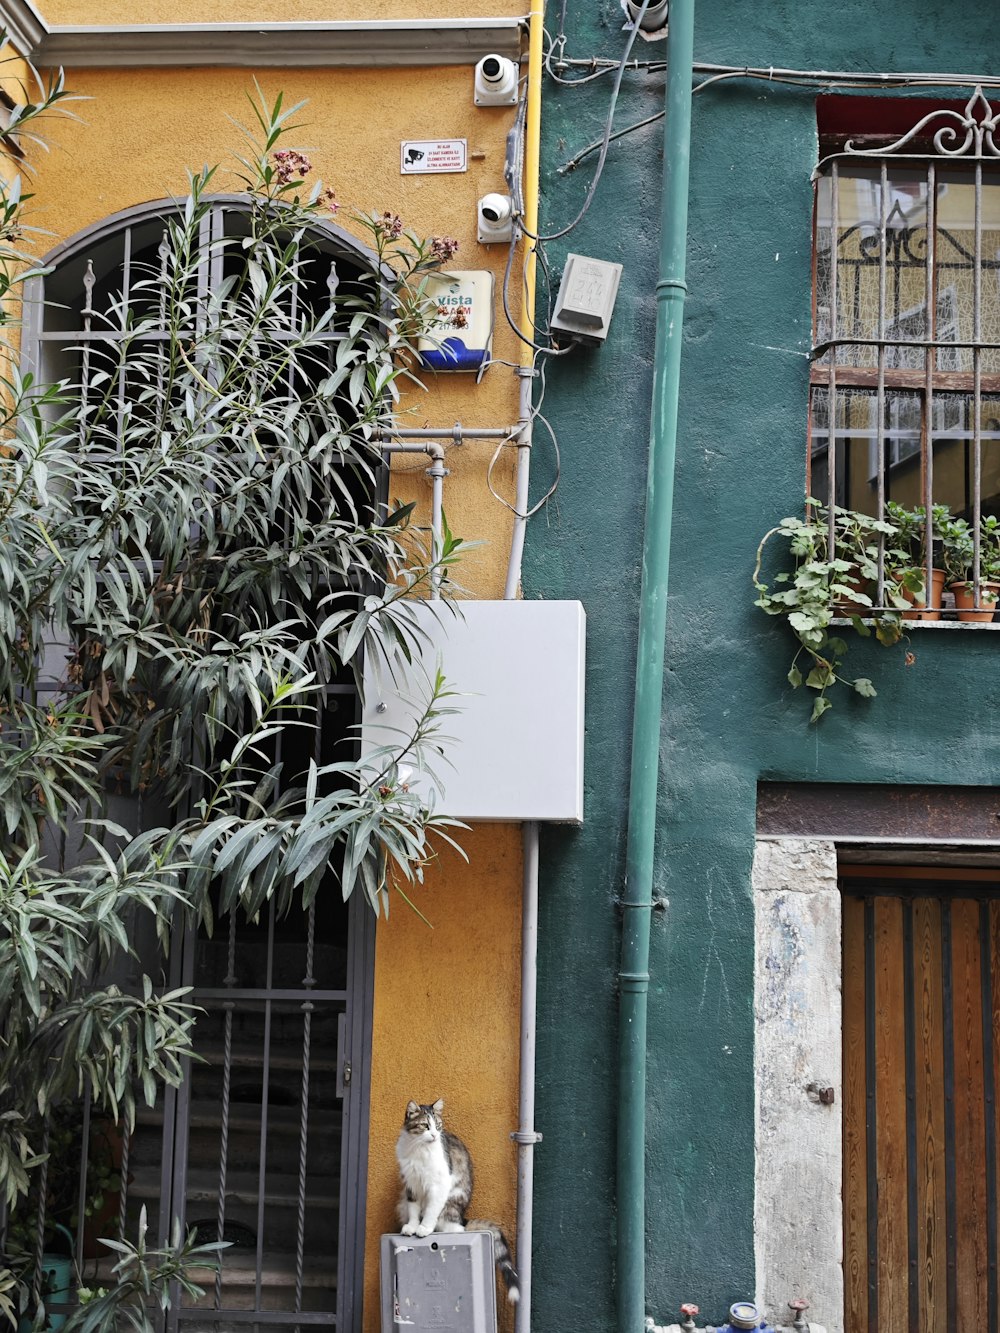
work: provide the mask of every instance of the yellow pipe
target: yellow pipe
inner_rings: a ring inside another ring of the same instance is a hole
[[[521,567],[527,518],[531,443],[532,408],[532,380],[534,372],[534,323],[536,260],[533,237],[538,234],[542,59],[544,0],[532,0],[529,22],[529,60],[525,128],[523,210],[522,221],[524,228],[523,244],[528,247],[523,269],[523,295],[519,319],[521,336],[529,341],[520,341],[519,378],[519,419],[518,452],[515,481],[515,514],[504,594],[505,601],[519,596]]]
[[[524,243],[528,248],[524,266],[523,302],[520,325],[524,335],[534,341],[534,321],[536,266],[533,236],[538,234],[542,80],[543,62],[544,0],[533,0],[529,16],[529,47],[524,170],[524,224],[526,232]],[[531,367],[533,354],[532,348],[521,342],[521,366]]]

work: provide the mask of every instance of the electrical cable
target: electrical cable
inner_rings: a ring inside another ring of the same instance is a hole
[[[598,140],[588,146],[557,169],[557,174],[566,174],[573,170],[588,156],[600,146],[601,141]],[[618,131],[612,136],[612,140],[616,140],[663,119],[665,112],[662,110],[638,122],[630,125]]]
[[[582,61],[569,61],[564,59],[562,53],[565,48],[565,34],[560,38],[549,38],[549,44],[544,57],[544,64],[547,74],[559,85],[569,87],[587,83],[614,72],[618,62],[613,62],[594,69],[592,62]],[[557,63],[564,66],[569,64],[584,65],[591,65],[593,72],[574,79],[565,79],[557,72],[552,62],[558,45],[560,54]],[[637,63],[632,61],[632,67],[637,68]]]
[[[706,62],[694,62],[693,74],[718,75],[763,79],[774,82],[792,81],[806,83],[840,84],[852,87],[904,87],[917,86],[940,87],[1000,87],[1000,75],[901,71],[876,71],[866,74],[861,71],[802,70],[775,66],[759,67],[728,65]],[[618,69],[620,61],[613,57],[592,56],[584,58],[562,58],[562,63],[569,67],[586,68],[598,75]],[[627,63],[627,70],[657,72],[667,67],[664,59],[643,61],[637,59]],[[561,82],[572,84],[573,80]]]
[[[531,253],[536,257],[536,272],[540,268],[543,278],[545,291],[544,306],[546,313],[544,326],[540,331],[545,337],[551,337],[551,327],[550,323],[552,302],[552,295],[551,278],[545,253],[543,246],[537,242],[533,244]],[[527,283],[525,274],[524,289],[524,299],[528,300]],[[539,332],[538,324],[533,321],[532,325],[536,332]]]
[[[602,175],[612,132],[614,116],[626,66],[643,18],[652,0],[642,0],[642,4],[636,16],[618,67],[610,100],[601,151],[595,171],[580,211],[570,224],[554,233],[533,235],[522,227],[525,234],[535,241],[550,241],[558,239],[566,235],[576,227],[590,208]]]
[[[551,424],[540,410],[544,400],[546,388],[545,379],[545,363],[541,362],[537,373],[541,386],[538,403],[533,406],[526,426],[531,426],[537,421],[541,421],[548,431],[553,445],[556,463],[556,474],[552,483],[542,497],[523,514],[494,488],[492,478],[495,467],[504,448],[512,442],[509,438],[500,442],[495,450],[488,466],[486,475],[487,485],[493,497],[519,519],[526,520],[531,518],[545,506],[555,493],[559,485],[561,477],[561,454],[556,434]]]
[[[744,68],[725,70],[708,77],[693,88],[695,94],[723,80],[742,79],[756,79],[786,86],[816,88],[836,87],[857,90],[875,90],[888,87],[899,89],[921,87],[974,86],[971,82],[966,85],[931,82],[906,76],[906,80],[887,84],[884,79],[892,76],[877,76],[873,81],[856,76],[854,83],[839,79],[832,83],[826,82],[827,76],[817,76],[814,82],[812,76],[794,77],[775,71],[757,71]],[[594,141],[557,169],[557,174],[566,174],[572,171],[594,152],[602,147],[603,139]],[[663,119],[664,111],[660,111],[616,132],[610,137],[614,141]],[[1000,87],[1000,78],[994,85]],[[901,81],[905,76],[898,76]]]
[[[516,220],[512,231],[501,289],[503,311],[508,324],[517,337],[537,354],[543,352],[553,355],[561,355],[570,349],[556,349],[539,344],[522,332],[519,322],[513,319],[509,303],[509,287],[514,255],[523,235],[528,235],[520,221],[524,211],[523,184],[523,172],[515,169],[506,179],[511,192],[513,214]],[[522,143],[526,116],[526,96],[520,100],[513,133]],[[533,331],[537,331],[533,318],[529,313],[527,321]],[[519,152],[515,157],[515,162],[520,168],[523,160]],[[527,264],[522,276],[526,283]],[[537,257],[539,247],[535,244],[534,251]],[[543,262],[543,270],[548,274]]]
[[[572,345],[559,348],[539,344],[522,332],[511,315],[509,303],[509,285],[514,255],[522,235],[530,235],[517,223],[508,250],[508,254],[501,288],[502,306],[506,320],[517,337],[534,351],[551,356],[563,356],[573,350]],[[536,327],[532,321],[532,328]]]

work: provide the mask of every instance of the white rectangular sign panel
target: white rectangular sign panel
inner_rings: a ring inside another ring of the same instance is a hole
[[[441,719],[442,753],[434,767],[440,786],[425,772],[407,775],[414,789],[432,797],[437,810],[468,821],[546,821],[580,823],[583,819],[585,614],[581,603],[565,601],[462,601],[453,612],[444,601],[414,603],[426,639],[412,666],[398,663],[394,680],[384,666],[376,674],[371,660],[366,663],[361,750],[404,743],[429,694],[429,681],[440,667],[456,696],[446,702],[458,711]]]
[[[401,141],[401,174],[427,174],[465,172],[467,168],[467,140],[463,138],[437,141]]]

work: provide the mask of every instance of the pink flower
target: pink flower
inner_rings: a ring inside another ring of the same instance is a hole
[[[432,257],[440,263],[448,262],[457,252],[459,248],[459,242],[452,237],[432,237],[430,241],[430,249]]]
[[[394,240],[399,238],[403,230],[403,223],[401,217],[397,214],[386,211],[377,225],[387,239]]]
[[[335,191],[331,188],[327,187],[320,194],[320,201],[332,215],[336,215],[340,206],[336,199]]]
[[[692,1317],[700,1312],[699,1307],[693,1303],[683,1303],[680,1308],[680,1312],[686,1316]]]
[[[291,149],[279,149],[273,155],[278,183],[287,184],[296,178],[300,179],[307,175],[312,169],[312,164],[306,156],[297,150]]]

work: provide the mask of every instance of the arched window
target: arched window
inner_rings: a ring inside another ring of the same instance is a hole
[[[41,382],[68,381],[93,400],[98,386],[121,421],[126,413],[137,411],[137,391],[149,385],[130,379],[130,370],[120,367],[122,342],[129,338],[138,360],[141,353],[165,344],[169,334],[164,322],[177,314],[179,283],[177,245],[170,242],[169,228],[183,217],[180,207],[168,199],[119,212],[88,228],[48,253],[42,264],[49,272],[26,283],[24,361]],[[329,360],[351,317],[350,298],[372,281],[377,259],[344,230],[331,223],[311,228],[299,251],[296,278],[276,304],[284,308],[285,330],[270,322],[267,337],[292,342],[304,324],[332,306],[334,318],[312,341],[328,346]],[[196,239],[183,274],[183,304],[199,329],[219,317],[219,297],[245,271],[251,227],[246,196],[215,196],[199,220]],[[324,369],[319,357],[311,356],[308,370],[317,375]],[[117,371],[114,387],[107,388],[106,376]]]

